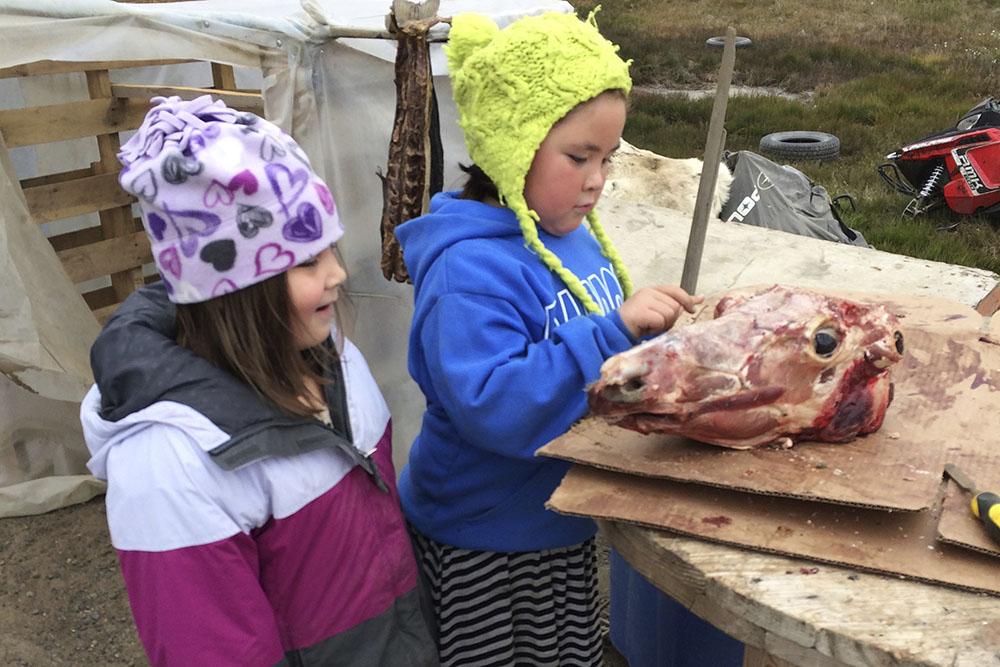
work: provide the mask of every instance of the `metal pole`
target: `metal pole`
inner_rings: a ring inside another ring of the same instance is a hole
[[[692,221],[680,286],[689,293],[695,293],[709,215],[724,145],[725,133],[724,124],[729,92],[735,61],[735,28],[727,27],[725,43],[709,127],[698,191]]]

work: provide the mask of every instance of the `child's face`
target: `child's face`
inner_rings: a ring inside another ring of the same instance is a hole
[[[626,117],[626,103],[618,94],[605,93],[578,106],[552,128],[534,156],[532,165],[526,176],[524,194],[527,205],[539,215],[541,228],[552,235],[563,236],[578,228],[588,212],[594,208],[602,192],[612,155],[619,148]]]
[[[287,271],[287,288],[292,307],[294,320],[292,324],[293,335],[297,349],[302,350],[320,344],[330,335],[332,322],[335,314],[334,305],[339,297],[339,289],[346,278],[346,273],[330,247],[311,259]]]

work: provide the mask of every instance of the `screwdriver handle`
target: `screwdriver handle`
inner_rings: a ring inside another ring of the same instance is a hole
[[[973,496],[970,502],[972,513],[981,520],[984,525],[989,536],[1000,546],[1000,496],[991,492],[981,492]]]

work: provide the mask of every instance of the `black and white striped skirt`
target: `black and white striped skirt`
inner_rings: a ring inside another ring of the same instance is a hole
[[[603,641],[599,616],[596,548],[594,538],[567,548],[533,552],[509,553],[460,549],[431,540],[413,531],[413,537],[418,559],[438,624],[438,645],[442,667],[506,667],[514,665],[573,667],[595,667],[601,663]]]

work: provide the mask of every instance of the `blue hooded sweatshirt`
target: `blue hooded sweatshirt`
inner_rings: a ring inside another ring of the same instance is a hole
[[[590,232],[583,226],[560,238],[539,230],[541,241],[580,279],[605,314],[588,314],[556,275],[526,245],[513,211],[458,197],[456,193],[440,193],[433,198],[429,214],[404,223],[396,231],[415,290],[415,309],[409,341],[409,371],[425,395],[427,407],[399,485],[405,515],[419,532],[435,541],[462,548],[506,552],[546,550],[574,545],[591,537],[597,531],[592,520],[559,515],[543,507],[567,470],[569,463],[535,455],[536,449],[565,432],[587,412],[585,386],[597,379],[602,361],[634,344],[617,311],[624,297],[615,272]]]

